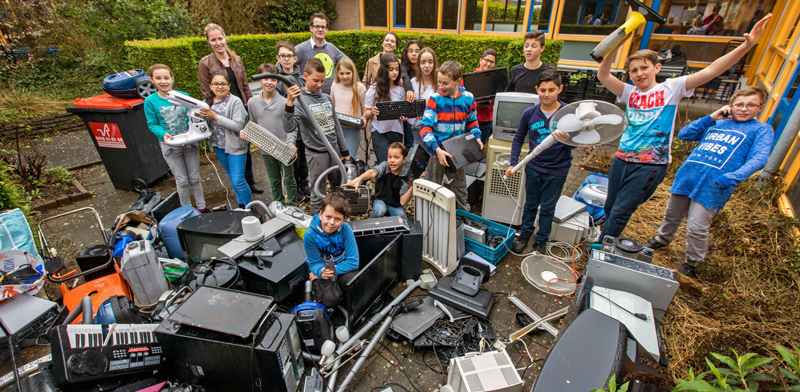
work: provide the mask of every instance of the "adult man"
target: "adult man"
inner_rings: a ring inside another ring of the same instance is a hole
[[[313,13],[310,18],[310,30],[312,34],[310,40],[303,42],[296,46],[297,65],[299,69],[304,69],[307,62],[312,57],[320,59],[325,67],[325,83],[322,90],[325,94],[330,94],[331,86],[334,80],[334,71],[336,63],[343,58],[347,57],[343,52],[334,45],[326,41],[326,36],[328,32],[329,21],[327,17],[324,13]]]

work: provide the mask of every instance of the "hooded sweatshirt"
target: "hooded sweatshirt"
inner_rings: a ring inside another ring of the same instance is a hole
[[[280,63],[277,63],[276,66],[279,70],[279,74],[293,77],[301,88],[305,88],[305,81],[302,77],[302,73],[298,65],[295,62],[294,69],[290,73],[284,72]],[[282,96],[286,97],[285,87],[282,82],[279,81],[276,87],[277,92]]]
[[[473,95],[458,85],[458,93],[456,97],[444,96],[439,89],[428,98],[422,121],[420,135],[429,152],[433,152],[439,147],[441,142],[468,132],[472,133],[479,140],[481,135],[477,119],[477,107]]]
[[[338,118],[334,113],[333,104],[330,96],[321,92],[312,93],[302,88],[302,96],[297,98],[303,100],[308,104],[313,116],[306,114],[297,99],[294,106],[284,106],[284,130],[288,133],[298,131],[307,149],[319,153],[324,153],[328,152],[321,137],[311,125],[309,121],[316,121],[334,149],[340,153],[340,157],[349,156],[349,151]]]
[[[290,146],[295,146],[297,136],[297,132],[293,132],[287,133],[284,128],[283,116],[286,98],[276,93],[269,103],[266,104],[261,94],[253,97],[248,101],[247,105],[251,116],[250,120],[265,128]],[[270,155],[263,151],[262,151],[262,155]]]
[[[331,235],[326,234],[322,229],[320,215],[318,214],[313,217],[309,228],[304,235],[304,248],[306,255],[306,261],[311,272],[320,278],[324,264],[324,260],[325,256],[330,254],[333,258],[336,268],[336,273],[340,275],[358,270],[359,264],[359,257],[358,250],[354,235],[351,227],[345,221],[336,232]]]

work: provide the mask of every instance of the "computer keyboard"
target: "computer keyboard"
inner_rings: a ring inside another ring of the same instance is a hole
[[[241,131],[241,135],[245,136],[247,140],[254,144],[264,152],[273,157],[285,165],[290,165],[295,161],[292,157],[295,153],[295,149],[285,143],[271,132],[256,123],[251,121],[246,124],[245,128]]]
[[[379,121],[399,119],[401,117],[413,118],[422,116],[424,112],[426,104],[426,100],[420,100],[422,99],[411,102],[405,101],[394,101],[378,102],[375,104],[379,111],[377,119]]]
[[[360,129],[363,125],[361,118],[355,117],[340,113],[337,113],[337,116],[341,125],[349,127]]]

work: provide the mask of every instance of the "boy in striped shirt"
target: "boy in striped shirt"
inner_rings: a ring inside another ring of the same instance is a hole
[[[447,61],[439,68],[438,75],[439,89],[428,99],[421,125],[420,135],[423,143],[431,155],[427,168],[427,179],[440,184],[445,176],[447,180],[447,187],[455,193],[458,208],[469,212],[470,208],[467,199],[466,179],[464,168],[456,171],[450,169],[446,158],[453,156],[442,148],[441,142],[468,132],[472,134],[477,140],[482,150],[481,133],[477,119],[477,107],[473,95],[460,86],[463,69],[460,63],[456,61]]]

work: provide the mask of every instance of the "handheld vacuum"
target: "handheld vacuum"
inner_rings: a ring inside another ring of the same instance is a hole
[[[632,32],[646,22],[652,22],[660,24],[666,23],[666,19],[651,8],[637,0],[626,0],[633,10],[629,19],[615,31],[609,35],[594,48],[590,55],[593,59],[599,63]]]

